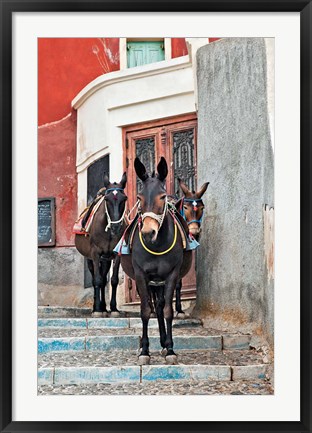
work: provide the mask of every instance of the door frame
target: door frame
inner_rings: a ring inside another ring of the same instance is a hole
[[[145,130],[159,129],[159,127],[164,126],[173,125],[169,130],[174,129],[174,124],[182,124],[179,128],[180,130],[184,128],[183,122],[193,121],[197,122],[197,114],[193,112],[194,113],[189,113],[166,118],[139,123],[123,127],[122,130],[122,148],[123,170],[128,172],[130,165],[130,160],[127,165],[127,134],[134,132],[138,132]],[[165,147],[166,143],[166,137],[161,138],[160,148],[167,161],[170,160],[170,153],[172,149],[171,135],[170,135],[168,144],[167,148]],[[197,152],[194,153],[195,163],[195,179],[197,179]],[[172,175],[171,170],[169,170],[168,179],[171,184],[172,181]],[[197,144],[197,128],[196,126],[194,140]],[[147,134],[142,131],[142,139],[146,136],[150,136],[151,134]],[[156,151],[155,156],[155,162],[158,163],[157,158],[158,156]],[[130,192],[126,189],[127,196]],[[133,166],[130,169],[130,173],[132,172]]]
[[[190,122],[193,122],[194,130],[194,140],[197,150],[197,116],[194,112],[181,115],[129,125],[122,128],[122,134],[123,168],[127,173],[128,179],[132,178],[133,185],[135,185],[136,174],[133,165],[133,161],[127,159],[130,142],[127,143],[127,138],[133,134],[136,138],[144,138],[151,137],[155,131],[155,164],[157,164],[160,156],[159,154],[164,155],[167,161],[171,161],[173,143],[171,131],[177,131],[182,130],[190,126]],[[125,278],[125,292],[126,304],[137,304],[140,300],[130,300],[130,290],[134,288],[131,279]],[[196,289],[185,287],[182,293],[182,300],[189,300],[196,299]],[[136,193],[133,187],[131,191],[128,187],[129,182],[127,182],[126,193],[129,199],[130,207],[136,202]],[[197,151],[194,152],[195,178],[197,180]],[[172,170],[169,170],[167,183],[173,185],[173,175]],[[159,130],[162,126],[164,130],[160,132],[160,139],[159,136]],[[167,137],[167,132],[170,135]],[[196,259],[193,256],[193,261]]]

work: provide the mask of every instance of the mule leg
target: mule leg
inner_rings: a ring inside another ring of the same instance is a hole
[[[93,261],[91,259],[87,259],[87,262],[88,268],[91,274],[92,278],[92,283],[94,290],[94,296],[93,309],[93,313],[95,312],[96,306],[96,296],[95,285],[94,270]]]
[[[141,350],[138,361],[139,365],[149,364],[150,360],[149,348],[148,329],[148,324],[152,309],[151,306],[151,298],[146,281],[144,275],[140,275],[137,271],[136,274],[136,283],[138,291],[140,296],[141,304],[141,317],[143,329],[141,341],[140,346],[141,346]]]
[[[101,298],[100,307],[104,317],[106,317],[108,314],[106,307],[105,294],[105,289],[107,282],[107,275],[111,266],[111,260],[101,260],[101,264],[100,269],[102,277],[101,292]]]
[[[182,309],[181,296],[182,280],[179,280],[176,287],[176,307],[177,317],[182,318],[186,317],[185,316],[185,314],[183,310]]]
[[[93,278],[94,294],[93,315],[95,317],[97,317],[102,316],[101,301],[100,296],[101,288],[103,284],[103,280],[100,268],[100,261],[99,256],[95,256],[92,261],[93,269]],[[88,267],[89,265],[89,260],[88,262]]]
[[[118,279],[120,264],[120,257],[116,256],[113,263],[113,271],[111,280],[112,292],[110,304],[111,316],[114,317],[118,317],[120,314],[117,308],[116,296],[118,283],[119,283],[119,277]]]
[[[166,358],[166,362],[169,364],[177,364],[177,357],[173,349],[172,327],[173,317],[173,305],[172,307],[173,299],[173,293],[178,281],[176,275],[171,275],[166,282],[165,291],[165,300],[164,313],[164,317],[166,321],[167,329],[165,347],[167,351]]]
[[[150,297],[151,313],[150,318],[156,318],[157,316],[155,312],[156,298],[154,298],[154,292],[150,291]],[[154,299],[154,303],[153,301]]]
[[[164,294],[164,286],[160,286],[160,287],[156,289],[155,294],[155,300],[154,300],[156,311],[160,336],[160,343],[162,348],[164,349],[167,347],[165,346],[166,340],[166,331],[164,317],[164,307],[165,303]]]

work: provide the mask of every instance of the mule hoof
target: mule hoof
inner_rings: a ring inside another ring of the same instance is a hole
[[[162,350],[160,352],[161,356],[165,357],[167,353],[167,349],[166,348],[162,348]]]
[[[102,312],[101,312],[96,311],[92,312],[92,317],[96,318],[100,318],[103,317],[102,314]]]
[[[104,311],[104,313],[103,311],[101,317],[105,318],[109,317],[109,316],[108,312]]]
[[[157,317],[156,313],[151,313],[150,316],[150,318],[156,318]]]
[[[186,313],[182,312],[178,312],[176,317],[179,319],[185,319],[187,317]]]
[[[167,355],[166,358],[166,364],[173,365],[179,364],[178,363],[177,355]]]
[[[120,317],[120,312],[116,311],[112,311],[110,314],[110,315],[112,318],[116,318]]]
[[[149,365],[150,363],[150,356],[146,355],[140,355],[138,358],[138,365]]]

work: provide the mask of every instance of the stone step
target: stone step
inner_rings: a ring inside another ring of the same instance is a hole
[[[59,336],[50,337],[45,335],[38,338],[38,353],[76,351],[97,351],[124,350],[138,350],[140,343],[140,335],[137,333],[125,333],[113,335],[91,335],[89,330],[84,331],[80,330],[79,332],[86,332],[85,335],[67,337]],[[177,350],[217,350],[228,349],[249,350],[250,335],[196,335],[196,333],[187,333],[187,336],[183,331],[174,336],[174,348]],[[158,333],[154,331],[154,335],[149,334],[150,350],[161,350]]]
[[[92,312],[91,308],[66,307],[51,306],[38,306],[38,317],[57,317],[61,318],[68,317],[91,317]]]
[[[124,317],[116,318],[86,318],[82,317],[78,318],[70,318],[67,317],[63,318],[38,318],[38,328],[51,328],[58,329],[56,328],[77,329],[98,329],[115,328],[119,329],[138,328],[142,329],[142,322],[140,318],[128,318]],[[187,327],[202,326],[201,320],[189,318],[185,319],[177,319],[179,318],[173,320],[173,327]],[[158,324],[157,319],[153,318],[149,322],[149,328],[158,328]]]
[[[122,352],[112,351],[107,355],[103,353],[60,354],[47,354],[39,355],[38,360],[39,367],[38,372],[38,385],[72,385],[110,383],[114,384],[123,383],[146,383],[154,381],[215,381],[262,380],[267,378],[267,365],[263,363],[262,355],[254,351],[230,351],[224,352],[214,351],[210,352],[204,351],[188,351],[178,356],[179,365],[166,365],[165,360],[158,352],[151,352],[151,366],[137,366],[137,353],[133,351]]]

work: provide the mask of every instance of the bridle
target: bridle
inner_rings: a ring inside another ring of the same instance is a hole
[[[202,200],[201,199],[189,198],[182,198],[181,202],[180,211],[181,216],[183,217],[187,224],[188,225],[190,225],[192,223],[197,223],[200,225],[202,221],[203,217],[204,209],[200,219],[196,219],[196,213],[196,212],[198,208],[197,206],[198,202],[202,202]],[[195,219],[191,220],[192,221],[187,221],[183,206],[184,202],[188,202],[192,203],[193,208],[192,210],[195,216]]]
[[[177,223],[174,217],[174,232],[173,241],[171,245],[165,250],[160,252],[154,251],[148,248],[144,242],[142,235],[142,223],[147,216],[157,221],[160,230],[168,210],[168,199],[166,195],[164,209],[162,214],[156,214],[153,212],[149,212],[141,213],[140,205],[138,205],[139,223],[138,222],[139,230],[139,236],[140,242],[143,248],[149,253],[153,255],[160,256],[166,254],[171,251],[174,247],[176,243],[177,239]]]
[[[140,204],[138,207],[138,212],[141,218],[141,221],[144,222],[145,217],[149,217],[157,221],[157,222],[159,226],[159,231],[163,223],[165,216],[167,212],[168,206],[168,200],[166,195],[164,209],[162,214],[160,215],[153,212],[146,212],[142,214],[141,213]]]
[[[125,217],[126,209],[126,205],[125,207],[122,215],[120,219],[118,220],[112,221],[107,208],[107,206],[105,203],[105,211],[108,223],[105,229],[105,233],[106,232],[110,229],[112,224],[118,224],[122,223]],[[106,196],[108,193],[113,192],[115,198],[119,190],[123,192],[125,190],[122,188],[108,188],[105,192],[104,196]]]

